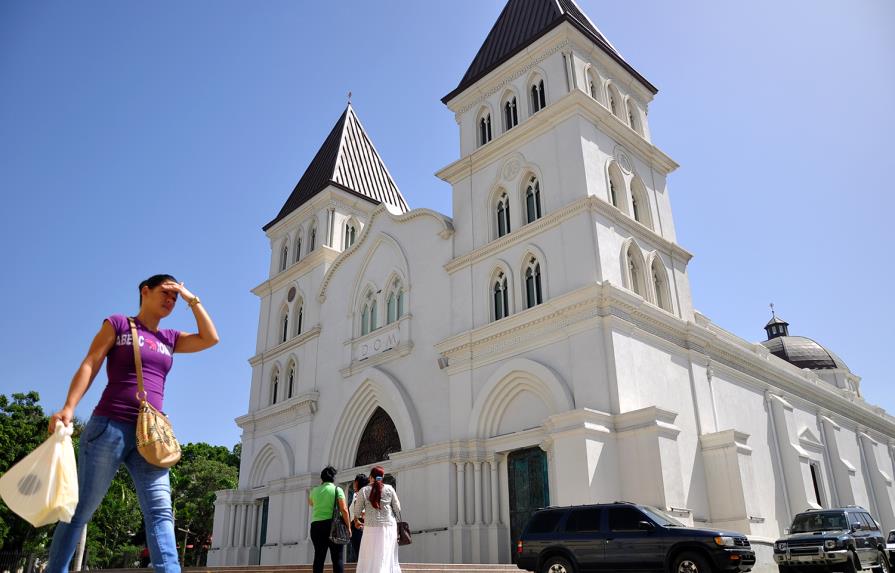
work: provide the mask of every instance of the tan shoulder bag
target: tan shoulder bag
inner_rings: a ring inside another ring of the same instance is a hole
[[[138,451],[145,460],[153,465],[164,468],[169,468],[176,464],[181,458],[181,447],[174,434],[170,420],[161,412],[148,402],[144,384],[141,356],[139,346],[139,337],[134,318],[128,317],[132,337],[138,388],[136,396],[140,403],[136,427],[136,440]]]

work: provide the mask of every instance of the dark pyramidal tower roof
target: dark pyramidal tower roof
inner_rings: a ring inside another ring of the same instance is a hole
[[[406,213],[408,206],[356,115],[353,107],[349,104],[329,134],[276,217],[262,228],[266,231],[328,186],[333,186],[366,199],[374,203],[387,203]]]
[[[446,103],[477,81],[521,51],[536,40],[564,22],[568,22],[580,31],[639,80],[647,88],[655,94],[658,90],[632,67],[628,64],[577,5],[574,0],[509,0],[479,50],[457,87],[441,100]]]

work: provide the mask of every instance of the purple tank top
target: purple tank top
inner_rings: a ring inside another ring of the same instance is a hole
[[[135,422],[137,418],[139,402],[136,397],[137,389],[137,381],[131,333],[127,317],[122,315],[112,315],[106,319],[115,330],[115,342],[107,355],[107,369],[108,383],[93,414],[127,422]],[[161,411],[166,377],[173,364],[173,354],[180,332],[172,329],[160,329],[155,333],[144,326],[139,320],[135,320],[139,338],[144,384],[148,402]]]

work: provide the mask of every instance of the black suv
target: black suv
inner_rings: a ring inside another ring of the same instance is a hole
[[[747,538],[742,534],[724,531],[686,527],[661,510],[648,506],[622,502],[607,504],[548,508],[537,511],[528,522],[517,544],[517,566],[521,569],[543,573],[571,573],[595,570],[649,570],[676,573],[706,573],[712,571],[750,571],[755,562],[755,555]]]
[[[878,524],[864,508],[853,506],[826,510],[810,510],[796,515],[787,535],[774,544],[774,558],[781,573],[791,573],[814,570],[835,570],[851,573],[871,566],[877,573],[889,573],[889,563],[886,550],[886,539]]]

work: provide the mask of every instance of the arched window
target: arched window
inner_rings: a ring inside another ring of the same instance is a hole
[[[343,236],[343,250],[347,249],[353,245],[356,239],[356,228],[352,221],[345,224]]]
[[[377,328],[377,304],[374,293],[371,290],[365,297],[361,313],[361,335],[365,335],[368,334]]]
[[[478,124],[479,136],[479,146],[484,145],[491,141],[492,137],[491,115],[490,112],[483,111],[480,116]]]
[[[504,131],[507,131],[518,125],[518,117],[517,100],[514,94],[507,98],[503,104],[504,127]]]
[[[586,74],[588,93],[592,98],[598,101],[600,100],[600,89],[601,83],[598,75],[592,67],[589,67]]]
[[[651,269],[651,275],[652,285],[654,289],[656,305],[667,311],[672,312],[672,308],[666,269],[660,260],[658,256],[655,256],[652,262]]]
[[[643,262],[638,247],[632,242],[627,247],[625,254],[625,260],[628,288],[645,299],[645,290]]]
[[[546,107],[546,98],[543,79],[538,79],[531,85],[530,92],[532,114],[536,113],[545,107]]]
[[[401,451],[401,445],[400,438],[395,425],[391,418],[381,407],[377,407],[364,429],[358,445],[355,461],[355,467],[371,464],[387,460],[390,454]]]
[[[626,101],[627,107],[627,115],[628,123],[632,130],[642,135],[643,133],[639,118],[640,116],[637,104],[630,98]]]
[[[387,325],[395,322],[403,316],[404,312],[404,290],[399,279],[395,279],[391,287],[387,300]]]
[[[511,232],[510,211],[509,197],[505,191],[499,197],[495,208],[496,222],[497,238],[501,237]]]
[[[632,180],[631,187],[631,195],[633,215],[634,219],[647,227],[652,228],[651,218],[649,204],[646,190],[641,180],[637,176]]]
[[[278,400],[279,388],[279,371],[275,370],[273,374],[270,389],[270,401],[269,399],[270,406],[276,404]]]
[[[541,207],[539,183],[538,179],[534,176],[532,176],[527,184],[525,193],[526,215],[527,223],[533,222],[541,217]]]
[[[617,164],[613,162],[609,166],[608,170],[609,192],[609,198],[612,205],[626,213],[626,201],[624,192],[625,188],[624,179]]]
[[[614,85],[610,84],[608,90],[608,96],[609,108],[612,114],[619,118],[622,117],[620,108],[622,100],[620,93]]]
[[[291,363],[288,370],[287,381],[287,394],[286,398],[291,399],[294,395],[295,384],[296,368],[295,363]]]
[[[288,242],[287,238],[287,242],[284,242],[280,254],[280,271],[284,271],[287,268],[289,259],[288,258],[289,249]]]
[[[307,253],[310,253],[314,251],[316,247],[317,229],[316,220],[312,222],[308,232],[308,240]]]
[[[501,271],[497,273],[492,285],[493,311],[494,320],[499,320],[510,315],[509,298],[509,292],[506,275]]]
[[[541,279],[541,272],[540,265],[536,258],[532,256],[527,263],[524,275],[525,279],[526,308],[531,308],[543,302],[543,297]]]
[[[299,298],[294,307],[294,317],[293,321],[294,325],[294,335],[298,335],[302,333],[303,323],[303,299]]]
[[[299,231],[296,238],[293,251],[294,262],[299,262],[301,258],[301,252],[302,242],[301,231]]]
[[[279,327],[279,342],[282,343],[288,341],[289,329],[289,313],[288,308],[284,308],[281,313]]]

